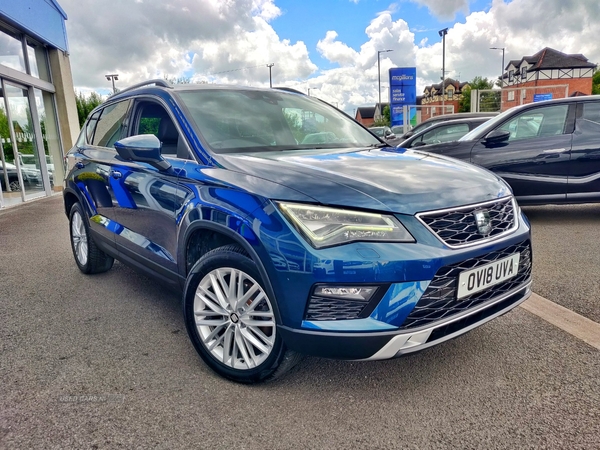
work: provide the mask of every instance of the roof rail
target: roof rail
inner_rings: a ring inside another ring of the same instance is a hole
[[[119,92],[116,93],[118,94],[146,86],[150,85],[154,85],[168,88],[172,88],[172,86],[167,80],[161,79],[151,79],[153,80],[149,80],[135,84],[119,91]]]

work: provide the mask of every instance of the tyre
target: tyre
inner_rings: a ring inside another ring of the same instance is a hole
[[[12,180],[14,181],[10,181],[9,185],[12,192],[19,192],[21,189],[20,184],[18,180]]]
[[[71,245],[76,264],[81,271],[86,274],[91,274],[104,272],[109,270],[114,263],[114,259],[99,249],[89,233],[89,226],[84,211],[79,203],[76,203],[72,206],[69,218],[70,226],[70,233]]]
[[[208,252],[195,264],[189,274],[184,292],[184,318],[187,330],[194,347],[206,364],[218,374],[230,380],[242,383],[256,383],[271,380],[279,377],[294,366],[302,357],[298,354],[286,349],[277,328],[273,299],[269,298],[264,288],[264,284],[255,264],[239,245],[228,245]]]

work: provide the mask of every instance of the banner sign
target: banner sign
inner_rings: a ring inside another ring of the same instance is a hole
[[[391,125],[403,125],[403,105],[416,105],[416,68],[411,68],[393,68],[389,70],[390,88],[390,107]],[[409,121],[412,122],[413,114],[416,118],[416,108],[410,108],[410,116]]]
[[[546,93],[542,94],[534,94],[533,98],[533,102],[536,102],[548,100],[552,100],[553,96],[553,94],[551,93]]]

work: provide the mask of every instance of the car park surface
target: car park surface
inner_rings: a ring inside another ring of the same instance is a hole
[[[64,184],[64,207],[70,222],[71,242],[76,264],[85,275],[108,271],[116,258],[183,291],[184,315],[190,340],[204,361],[221,376],[244,383],[259,382],[280,376],[300,359],[300,354],[355,360],[383,360],[425,349],[458,336],[513,309],[531,294],[531,246],[529,225],[503,180],[470,164],[422,153],[390,148],[336,109],[302,94],[272,89],[202,85],[172,86],[160,79],[121,91],[91,113],[74,148],[66,155],[70,170]],[[322,270],[323,261],[333,261],[333,275]]]
[[[231,383],[216,376],[198,359],[185,334],[180,298],[154,279],[143,276],[117,261],[111,272],[88,278],[75,267],[68,244],[69,235],[60,197],[56,196],[0,212],[0,239],[3,256],[11,262],[0,267],[0,315],[4,320],[0,332],[0,448],[227,448],[266,449],[327,448],[335,449],[430,448],[499,448],[595,449],[600,431],[600,387],[597,376],[600,371],[600,352],[520,307],[466,335],[409,357],[372,363],[307,358],[281,381],[252,387]],[[567,258],[582,253],[569,263],[570,293],[551,287],[552,277],[534,273],[535,291],[545,290],[552,301],[566,301],[574,290],[600,298],[600,292],[585,268],[600,263],[600,252],[585,252],[589,242],[577,237],[592,232],[600,214],[599,204],[556,207],[539,206],[525,208],[533,222],[534,266],[560,267],[565,257],[543,241],[558,234],[571,243]],[[24,276],[23,267],[37,276]]]
[[[521,205],[533,204],[582,203],[600,201],[600,103],[600,96],[584,96],[538,102],[515,107],[495,117],[456,141],[428,146],[426,151],[471,162],[493,171],[508,182]]]

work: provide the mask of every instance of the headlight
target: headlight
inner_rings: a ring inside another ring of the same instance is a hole
[[[358,241],[403,242],[415,242],[413,237],[395,217],[388,215],[373,213],[369,213],[333,208],[302,204],[284,203],[276,203],[282,212],[303,235],[313,247],[320,248]]]

